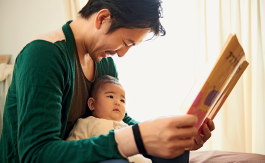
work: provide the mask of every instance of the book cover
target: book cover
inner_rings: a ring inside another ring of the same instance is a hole
[[[245,54],[243,49],[238,40],[236,34],[230,34],[219,55],[216,59],[209,61],[186,98],[181,106],[180,111],[185,114],[195,114],[198,118],[198,122],[194,125],[197,129],[199,134],[201,133],[201,127],[203,123],[207,123],[210,118],[212,121],[222,106],[239,79],[249,64],[246,60]]]

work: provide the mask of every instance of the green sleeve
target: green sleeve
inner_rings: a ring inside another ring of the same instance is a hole
[[[66,64],[67,60],[59,49],[51,43],[44,41],[34,41],[25,48],[18,57],[15,67],[14,74],[16,86],[17,106],[17,117],[18,121],[17,126],[18,131],[17,136],[17,145],[20,162],[32,162],[36,163],[49,162],[79,163],[84,162],[97,162],[113,158],[125,159],[120,154],[117,148],[117,144],[114,137],[114,132],[111,130],[109,134],[78,141],[73,141],[67,142],[61,139],[62,133],[62,112],[66,107],[63,100],[67,90],[66,88],[69,87],[69,68]]]
[[[140,122],[137,121],[128,116],[127,111],[125,114],[125,118],[124,116],[123,121],[129,125],[132,125],[140,123]]]
[[[108,58],[101,58],[103,59],[99,62],[97,62],[98,77],[102,76],[103,75],[109,75],[116,78],[116,79],[120,79],[118,77],[118,73],[116,67],[116,66],[113,59],[110,57],[106,57]]]

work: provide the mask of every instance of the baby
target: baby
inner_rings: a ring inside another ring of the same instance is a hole
[[[83,119],[81,118],[77,121],[69,135],[66,141],[78,140],[83,139],[90,138],[94,136],[98,136],[102,134],[108,134],[111,129],[118,129],[129,126],[121,120],[125,117],[125,106],[126,102],[125,95],[125,91],[120,83],[114,78],[110,76],[104,75],[96,80],[93,85],[91,89],[90,96],[91,96],[88,100],[88,106],[91,111],[93,116],[88,117]],[[132,162],[150,162],[152,161],[146,158],[139,154],[128,158]]]

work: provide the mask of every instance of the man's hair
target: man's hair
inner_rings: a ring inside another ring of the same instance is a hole
[[[104,75],[100,77],[95,80],[91,87],[90,93],[90,97],[94,98],[95,99],[98,92],[105,84],[110,83],[118,85],[122,87],[122,86],[118,81],[117,79],[111,76],[107,75]]]
[[[159,36],[159,35],[163,36],[167,33],[164,28],[161,24],[159,18],[162,18],[162,13],[161,0],[89,0],[87,4],[78,12],[82,17],[87,19],[93,14],[103,9],[107,9],[110,11],[112,19],[111,25],[109,29],[108,33],[114,32],[116,30],[120,28],[126,28],[130,29],[141,28],[151,28],[150,32],[153,32],[155,36]]]

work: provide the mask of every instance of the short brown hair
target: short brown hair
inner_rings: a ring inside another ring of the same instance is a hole
[[[90,97],[95,98],[100,88],[102,88],[105,84],[110,83],[118,85],[122,87],[122,86],[117,79],[111,76],[107,75],[104,75],[100,77],[95,80],[91,87],[90,93]]]
[[[150,28],[154,35],[155,36],[159,36],[159,35],[163,36],[167,33],[164,28],[161,24],[159,18],[162,18],[163,13],[161,3],[163,2],[160,0],[89,0],[85,6],[78,13],[84,18],[88,18],[94,13],[98,12],[103,9],[107,9],[111,12],[112,18],[112,22],[108,33],[114,32],[116,30],[120,28],[126,28],[130,29],[139,28]]]

